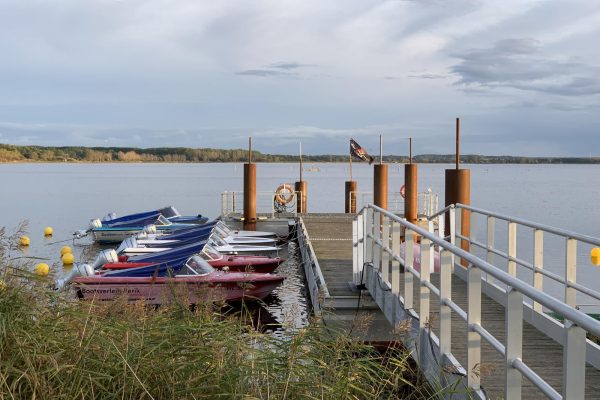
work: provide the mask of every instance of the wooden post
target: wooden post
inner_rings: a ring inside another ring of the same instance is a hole
[[[460,169],[460,158],[459,154],[460,136],[460,120],[456,117],[456,164],[455,169],[447,169],[445,172],[445,206],[458,203],[470,205],[470,170],[466,169]],[[470,211],[461,209],[461,225],[460,234],[466,237],[470,237]],[[446,213],[445,226],[445,234],[447,237],[450,233],[450,218],[449,213]],[[469,243],[464,240],[460,240],[460,246],[464,251],[469,251],[470,247]],[[463,266],[468,265],[463,259],[461,262]]]
[[[405,164],[405,184],[404,211],[405,217],[410,223],[416,224],[418,216],[417,214],[418,198],[418,187],[417,183],[418,179],[418,169],[416,164]]]
[[[388,205],[388,166],[383,163],[382,137],[380,134],[380,163],[375,165],[374,166],[374,204],[382,208],[387,209]]]
[[[249,137],[249,142],[248,163],[244,164],[244,230],[256,230],[256,219],[257,221],[256,212],[256,165],[251,163],[252,147],[252,139]]]
[[[295,183],[295,190],[297,193],[297,212],[303,214],[307,212],[307,181],[299,181]]]
[[[345,213],[356,213],[356,200],[357,182],[351,180],[345,182]]]

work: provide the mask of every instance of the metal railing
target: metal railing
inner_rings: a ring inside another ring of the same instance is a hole
[[[296,204],[299,197],[297,192],[292,193],[290,201],[284,205],[279,205],[275,200],[276,193],[273,191],[256,192],[256,210],[257,214],[268,214],[274,217],[279,213],[283,213],[297,215],[297,208]],[[226,191],[221,193],[221,216],[225,217],[237,214],[243,215],[244,209],[243,191]]]
[[[469,373],[481,365],[481,340],[485,340],[505,358],[504,369],[505,379],[504,396],[508,399],[521,399],[522,381],[523,375],[551,399],[584,399],[585,390],[586,350],[588,343],[585,334],[600,336],[600,322],[573,307],[569,302],[562,302],[511,274],[443,239],[443,225],[436,234],[434,224],[431,220],[427,229],[423,229],[388,211],[369,204],[353,219],[353,242],[354,246],[353,263],[355,283],[360,283],[366,263],[371,263],[375,274],[397,299],[402,307],[418,317],[419,348],[424,349],[437,342],[439,354],[453,360],[452,347],[451,316],[452,312],[467,323],[467,386],[476,393],[482,393],[479,373]],[[522,360],[524,296],[564,317],[566,322],[560,324],[564,335],[563,348],[563,370],[562,395]],[[506,339],[502,341],[484,327],[481,320],[482,273],[507,286],[504,294]],[[452,278],[458,270],[466,271],[467,293],[467,310],[463,309],[452,300]],[[432,331],[430,325],[430,313],[431,293],[439,298],[439,340]],[[434,262],[434,251],[439,251],[440,269],[440,284],[437,288],[430,280],[430,268]],[[414,234],[420,235],[420,272],[414,268]],[[597,239],[571,233],[568,240],[592,241],[596,243]],[[401,226],[405,229],[404,256],[400,252],[400,238]],[[415,289],[419,294],[419,313],[414,312],[413,299]],[[470,266],[465,269],[458,263],[454,263],[454,258],[463,260]],[[544,226],[545,231],[562,234],[566,232]],[[453,213],[454,208],[449,208],[432,217],[437,218],[446,211]],[[575,267],[571,259],[566,268]],[[452,232],[454,229],[453,218],[450,218]],[[568,290],[574,289],[571,285],[567,285]],[[401,288],[401,273],[404,278]],[[470,212],[477,210],[469,207]],[[566,246],[573,246],[571,241]]]
[[[544,277],[548,278],[561,285],[564,296],[564,302],[573,307],[578,307],[577,294],[587,296],[587,301],[597,301],[597,304],[586,304],[587,306],[596,305],[600,306],[600,291],[577,282],[577,272],[578,266],[577,259],[579,244],[583,243],[593,246],[600,246],[600,239],[558,228],[462,204],[458,204],[449,206],[429,218],[441,221],[444,214],[453,210],[464,210],[470,212],[470,233],[475,231],[477,227],[473,223],[476,214],[484,217],[486,222],[486,238],[485,242],[478,240],[475,235],[471,233],[466,236],[458,232],[462,231],[462,218],[457,223],[455,233],[451,233],[451,243],[458,239],[465,242],[468,246],[484,250],[488,263],[493,264],[496,257],[503,259],[508,273],[513,276],[517,276],[518,267],[522,267],[532,272],[531,281],[536,290],[544,291]],[[544,240],[549,234],[564,241],[565,256],[564,271],[562,276],[544,268]],[[518,244],[518,231],[522,234],[524,228],[532,231],[533,242],[531,262],[517,256]],[[507,224],[507,235],[506,248],[499,248],[497,239],[498,227],[496,223],[499,219]],[[542,304],[533,300],[533,309],[539,313],[543,312]],[[486,281],[491,284],[495,284],[493,276],[487,276]],[[462,213],[453,213],[457,215]]]
[[[418,206],[417,211],[419,215],[429,216],[437,212],[439,208],[439,197],[429,189],[427,191],[418,193]],[[353,191],[348,194],[349,198],[349,203],[352,209],[358,210],[373,202],[373,192]],[[388,210],[397,213],[404,213],[404,197],[398,192],[390,192],[388,195]]]
[[[313,311],[315,315],[320,316],[322,312],[322,304],[330,298],[330,294],[324,278],[317,258],[302,218],[300,217],[297,222],[297,238],[305,272],[307,287],[311,302]]]

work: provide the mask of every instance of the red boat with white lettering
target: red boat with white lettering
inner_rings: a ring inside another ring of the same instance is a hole
[[[88,276],[78,276],[72,282],[80,299],[99,301],[111,300],[123,296],[130,302],[143,301],[147,304],[161,304],[177,299],[183,299],[191,304],[212,301],[234,301],[263,299],[282,283],[284,278],[273,274],[238,272],[217,271],[204,260],[197,256],[192,256],[174,276],[127,276],[118,271],[96,274],[92,269]]]

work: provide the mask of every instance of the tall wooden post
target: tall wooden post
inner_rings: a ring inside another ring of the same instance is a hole
[[[404,202],[404,211],[405,217],[410,223],[416,224],[418,217],[418,170],[417,165],[412,163],[412,138],[409,138],[409,164],[405,164],[404,173],[405,171],[405,180],[404,187],[405,185]]]
[[[374,165],[374,204],[382,208],[387,209],[388,205],[387,203],[388,199],[388,166],[383,164],[382,147],[382,138],[380,134],[380,159],[379,164]]]
[[[256,223],[257,219],[256,214],[256,165],[252,163],[252,145],[251,138],[249,138],[249,152],[248,163],[244,163],[244,230],[256,230]]]
[[[456,150],[455,169],[447,169],[445,172],[445,206],[458,203],[470,205],[470,169],[460,169],[460,120],[456,117]],[[461,209],[461,227],[460,232],[463,237],[470,237],[470,211]],[[446,213],[445,222],[445,234],[447,237],[450,233],[450,222],[449,213]],[[460,240],[460,247],[464,250],[469,252],[470,248],[468,241]],[[467,266],[467,263],[463,260],[460,261],[463,266]]]
[[[356,200],[357,182],[352,180],[345,182],[345,213],[356,213]]]
[[[301,142],[300,144],[300,149],[299,166],[300,170],[299,177],[300,177],[299,181],[295,182],[295,191],[297,194],[297,204],[296,202],[297,213],[303,214],[307,212],[307,183],[303,179],[303,172],[302,151]]]

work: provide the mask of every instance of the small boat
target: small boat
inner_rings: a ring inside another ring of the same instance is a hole
[[[207,261],[213,268],[220,269],[224,269],[225,267],[231,271],[247,271],[266,273],[273,272],[284,260],[279,257],[253,256],[249,255],[245,256],[225,256],[219,253],[207,243],[198,255]],[[101,269],[112,270],[145,267],[158,264],[156,262],[147,261],[143,262],[131,262],[126,259],[119,258],[119,262],[108,263],[103,265]]]
[[[173,300],[182,299],[191,304],[212,301],[236,301],[262,299],[271,293],[276,287],[280,285],[284,278],[276,275],[255,273],[217,271],[204,260],[196,255],[186,260],[180,269],[176,272],[169,276],[127,276],[129,270],[110,272],[100,275],[82,276],[74,278],[73,285],[79,298],[85,300],[103,301],[110,300],[123,296],[130,302],[143,301],[147,304],[162,304]],[[150,267],[133,268],[137,270]]]
[[[156,215],[161,215],[173,223],[194,224],[205,224],[209,219],[199,214],[196,216],[183,216],[172,206],[167,206],[157,210],[126,215],[118,218],[115,213],[110,213],[101,219],[103,226],[113,226],[125,224],[129,222],[135,224],[135,221],[139,221],[145,218],[151,218]]]
[[[185,224],[173,223],[171,222],[161,215],[160,214],[154,223],[155,224],[147,225],[104,227],[99,220],[93,220],[91,223],[90,230],[92,233],[95,241],[102,244],[115,243],[120,242],[129,237],[134,236],[141,232],[155,233],[158,232],[165,234],[174,233],[181,230],[197,227],[195,224]]]
[[[218,221],[217,226],[223,230],[228,235],[234,237],[253,237],[268,238],[279,239],[278,235],[274,232],[262,231],[235,230],[229,227],[222,221]]]

